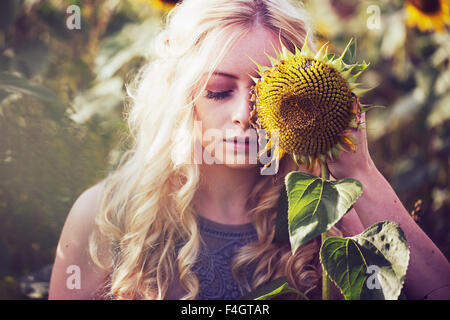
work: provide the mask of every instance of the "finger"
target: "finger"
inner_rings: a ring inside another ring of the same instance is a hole
[[[361,123],[365,125],[366,119],[365,112],[361,113]]]

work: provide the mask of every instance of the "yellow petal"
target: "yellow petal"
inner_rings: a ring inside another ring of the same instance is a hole
[[[355,144],[347,137],[343,136],[342,138],[341,136],[341,140],[350,147],[353,152],[356,152],[357,149]]]

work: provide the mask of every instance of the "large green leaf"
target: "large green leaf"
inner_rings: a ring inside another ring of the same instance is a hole
[[[250,292],[241,298],[243,300],[266,300],[270,298],[280,294],[286,290],[288,286],[287,279],[286,277],[282,277],[261,286]]]
[[[18,76],[17,74],[5,71],[0,71],[0,89],[2,92],[13,93],[17,93],[23,95],[31,96],[41,101],[45,106],[45,112],[56,121],[60,121],[65,114],[66,107],[63,101],[51,90],[39,84],[34,83],[25,78]],[[2,94],[0,97],[0,102],[6,97]],[[0,114],[1,116],[1,109]]]
[[[340,289],[346,300],[369,299],[378,299],[393,300],[397,299],[402,289],[409,261],[409,247],[404,233],[396,223],[389,221],[375,223],[360,234],[350,238],[330,237],[323,244],[320,251],[320,257],[323,268],[331,279]]]
[[[300,246],[328,230],[343,217],[357,200],[362,193],[362,185],[358,180],[352,179],[344,179],[336,181],[328,181],[310,174],[299,172],[291,172],[286,177],[286,185],[289,204],[288,214],[289,234],[293,254]]]
[[[19,93],[32,96],[44,101],[51,102],[56,102],[60,103],[60,99],[54,92],[47,88],[41,85],[31,83],[28,79],[20,77],[12,73],[8,72],[0,72],[0,89],[10,92],[19,92]]]
[[[291,292],[295,293],[301,296],[306,299],[308,299],[306,296],[294,288],[290,287],[287,281],[287,277],[281,277],[259,287],[242,297],[241,300],[269,300],[274,298],[280,295]]]

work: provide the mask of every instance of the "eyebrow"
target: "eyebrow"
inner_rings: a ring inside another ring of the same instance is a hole
[[[239,77],[235,75],[228,73],[217,71],[218,72],[214,72],[213,75],[222,76],[234,79],[239,79]]]

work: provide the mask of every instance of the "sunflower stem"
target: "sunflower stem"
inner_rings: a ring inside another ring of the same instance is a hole
[[[322,271],[322,300],[330,300],[330,280],[328,276],[326,271],[323,268]],[[328,237],[328,231],[326,231],[321,234],[321,242],[322,246],[323,244],[326,240]]]
[[[330,300],[330,280],[325,270],[323,268],[322,279],[322,300]],[[326,162],[327,161],[321,161],[321,176],[324,180],[328,181],[330,177],[328,166]],[[322,246],[327,239],[328,237],[328,231],[326,231],[321,234],[321,244]]]
[[[330,175],[327,163],[325,162],[327,161],[321,161],[321,176],[324,180],[328,181],[330,177]]]

